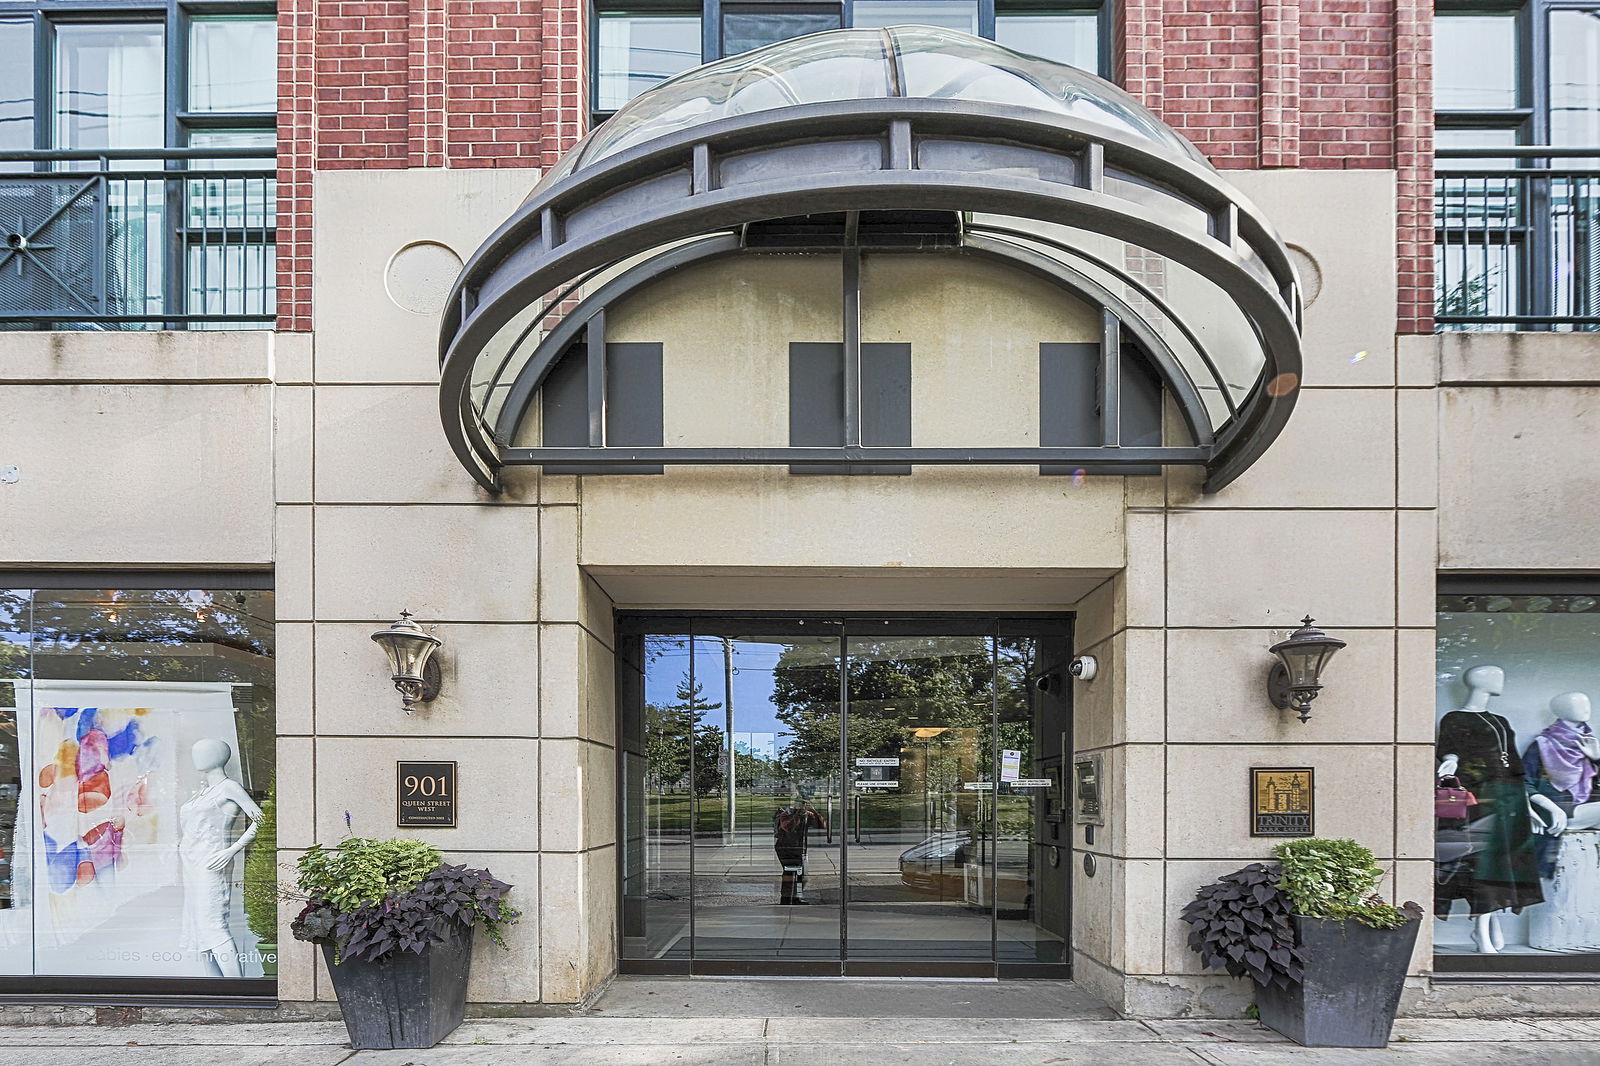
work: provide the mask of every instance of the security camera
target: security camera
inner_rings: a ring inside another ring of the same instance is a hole
[[[1056,673],[1047,673],[1035,678],[1033,684],[1040,692],[1047,693],[1058,691],[1061,687],[1061,676]]]
[[[1075,679],[1086,682],[1093,679],[1097,674],[1098,664],[1094,656],[1077,656],[1069,662],[1068,671]]]

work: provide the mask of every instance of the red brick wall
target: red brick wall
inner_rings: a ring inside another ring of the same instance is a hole
[[[1399,183],[1400,234],[1397,249],[1400,277],[1399,319],[1402,332],[1432,332],[1431,5],[1409,0],[1132,0],[1122,7],[1114,36],[1124,51],[1115,67],[1124,85],[1203,150],[1218,168],[1396,169]]]
[[[280,0],[280,120],[278,248],[279,329],[311,329],[311,178],[315,170],[424,167],[545,167],[556,161],[586,131],[587,91],[583,0]]]
[[[280,154],[279,279],[280,329],[310,328],[310,176],[314,169],[432,167],[551,166],[585,131],[588,99],[585,6],[580,0],[280,0]],[[1402,235],[1399,242],[1401,329],[1418,333],[1432,330],[1430,8],[1417,0],[1128,0],[1115,6],[1116,74],[1121,83],[1201,148],[1218,167],[1393,168],[1399,172]]]

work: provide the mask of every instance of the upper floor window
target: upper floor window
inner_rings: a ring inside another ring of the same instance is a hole
[[[843,28],[871,28],[913,24],[937,26],[986,37],[1006,46],[1103,74],[1107,73],[1102,0],[847,0],[817,3],[758,0],[597,0],[594,22],[593,112],[596,123],[642,92],[679,73],[706,62],[808,34]]]
[[[0,1],[0,269],[9,280],[0,287],[0,328],[134,329],[263,324],[271,322],[275,303],[275,160],[277,85],[276,17],[272,3],[257,0],[73,0],[72,4]]]
[[[1595,0],[1530,0],[1524,4],[1442,0],[1436,16],[1434,57],[1437,161],[1435,190],[1437,314],[1441,329],[1600,329],[1600,100],[1600,4]]]

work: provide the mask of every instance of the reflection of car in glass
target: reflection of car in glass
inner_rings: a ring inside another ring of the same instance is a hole
[[[970,877],[987,879],[991,862],[994,867],[999,901],[1003,904],[1026,905],[1030,894],[1030,841],[1024,838],[978,841],[968,831],[935,833],[902,852],[899,859],[902,883],[911,889],[948,898],[962,898],[973,894],[965,882]],[[986,885],[980,890],[984,901],[989,897]]]

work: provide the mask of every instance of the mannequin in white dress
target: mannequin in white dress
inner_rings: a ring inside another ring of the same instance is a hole
[[[182,948],[210,956],[209,976],[242,977],[241,959],[229,927],[230,891],[233,860],[256,836],[262,812],[239,783],[228,777],[225,769],[233,754],[228,744],[218,738],[197,740],[192,749],[193,766],[203,774],[204,786],[180,808],[181,837],[178,849],[182,869],[184,896]],[[241,812],[248,822],[244,831],[230,843],[227,835]]]

